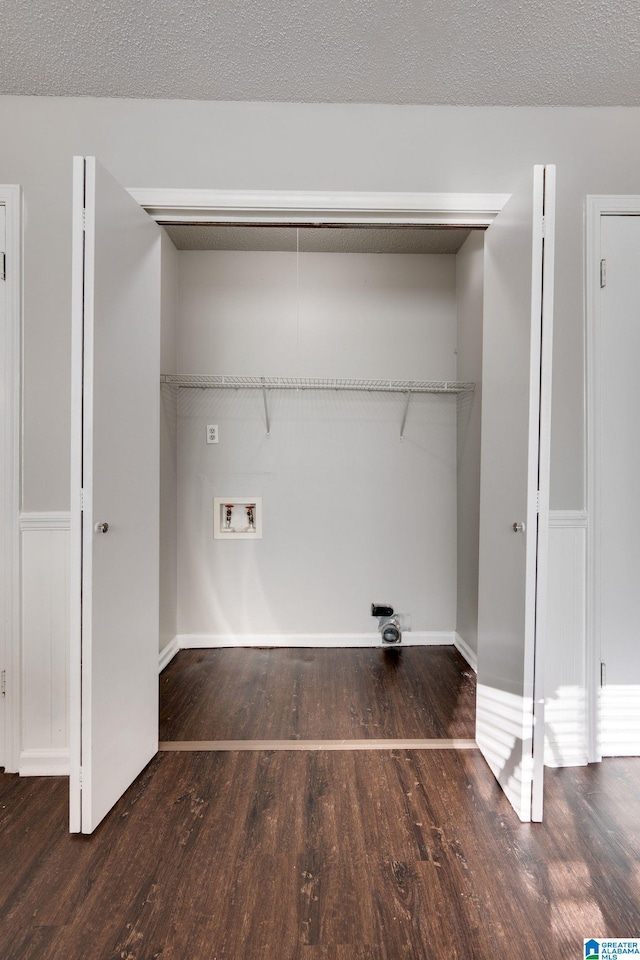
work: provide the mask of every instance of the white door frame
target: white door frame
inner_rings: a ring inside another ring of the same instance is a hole
[[[1,452],[3,459],[5,495],[1,504],[3,539],[1,546],[6,574],[2,588],[5,592],[5,620],[0,625],[0,648],[4,645],[6,674],[5,721],[5,741],[3,748],[6,772],[17,772],[21,747],[21,641],[20,604],[20,538],[19,525],[21,490],[21,404],[22,256],[22,191],[19,185],[0,185],[0,204],[5,208],[6,222],[6,327],[0,333],[2,342],[5,407],[3,412],[4,448]]]
[[[510,194],[377,192],[246,191],[137,188],[128,188],[129,193],[159,223],[224,223],[266,225],[326,224],[433,225],[468,227],[488,227],[509,198]]]
[[[587,524],[586,615],[586,697],[587,719],[587,762],[599,762],[602,758],[600,739],[600,691],[601,683],[600,610],[600,594],[601,576],[598,545],[600,505],[600,477],[598,453],[598,442],[601,427],[600,408],[601,387],[599,338],[600,330],[600,283],[601,217],[609,215],[640,215],[640,195],[588,195],[586,209],[586,328],[585,361],[587,438],[586,475]]]

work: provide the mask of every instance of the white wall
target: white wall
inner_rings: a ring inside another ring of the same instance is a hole
[[[160,392],[160,582],[159,647],[161,651],[172,641],[178,632],[177,625],[177,399],[175,389],[168,385],[162,385]],[[162,278],[161,295],[161,372],[166,373],[175,373],[177,368],[177,332],[178,254],[170,239],[163,231],[161,238]]]
[[[270,252],[180,251],[178,362],[180,373],[220,373],[276,376],[435,379],[456,379],[455,280],[455,259],[448,255],[348,254],[300,253],[297,266],[296,254]]]
[[[532,163],[555,162],[558,167],[557,239],[551,482],[551,508],[578,511],[584,508],[584,255],[584,201],[586,194],[640,193],[640,108],[475,108],[363,105],[167,102],[72,98],[0,97],[0,125],[11,134],[0,139],[0,182],[23,184],[25,205],[24,256],[24,406],[23,509],[43,516],[69,509],[69,427],[71,223],[71,155],[95,153],[120,181],[129,186],[262,189],[510,192]],[[42,577],[35,564],[22,604],[43,596]],[[54,749],[57,716],[38,736],[43,749]],[[39,684],[46,660],[33,656],[34,682]],[[66,635],[58,630],[56,663],[62,662]],[[66,595],[57,596],[57,622],[63,623]],[[55,672],[48,677],[58,697],[60,681]],[[46,633],[38,633],[40,644],[48,645]]]
[[[456,257],[457,335],[458,380],[476,383],[474,394],[462,394],[458,403],[457,487],[457,632],[473,653],[477,653],[478,581],[481,435],[483,296],[484,262],[484,233],[475,231],[469,237]]]
[[[551,508],[584,508],[583,351],[583,206],[586,193],[637,193],[640,189],[640,108],[495,108],[187,102],[0,97],[0,123],[11,134],[0,143],[0,181],[24,184],[26,209],[25,254],[24,510],[68,510],[69,498],[70,210],[72,153],[96,154],[118,179],[130,186],[356,190],[401,190],[510,192],[533,162],[555,162],[558,166],[556,310]]]
[[[183,635],[323,634],[372,633],[377,625],[370,617],[371,601],[389,602],[410,619],[413,632],[454,631],[456,610],[455,396],[417,396],[412,399],[403,442],[399,438],[405,401],[399,395],[329,391],[270,391],[271,438],[267,440],[262,395],[257,391],[179,391],[179,632]],[[348,254],[303,254],[281,253],[180,252],[178,370],[183,373],[414,379],[456,379],[455,257]],[[213,540],[213,497],[263,497],[263,539],[250,542]],[[220,443],[205,443],[206,423],[218,423]]]

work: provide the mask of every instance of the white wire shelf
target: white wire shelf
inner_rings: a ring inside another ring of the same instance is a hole
[[[475,383],[452,381],[431,381],[331,378],[246,377],[221,375],[189,375],[161,374],[161,382],[187,388],[242,389],[258,389],[263,390],[280,389],[311,390],[344,390],[374,392],[456,394],[475,390]]]
[[[275,389],[282,390],[328,390],[399,393],[405,395],[405,403],[400,432],[400,440],[403,440],[411,396],[415,394],[458,394],[474,391],[475,383],[452,381],[426,381],[332,378],[245,377],[218,375],[189,375],[161,374],[161,382],[179,387],[195,389],[257,389],[262,390],[266,428],[266,437],[270,439],[270,418],[267,391]]]

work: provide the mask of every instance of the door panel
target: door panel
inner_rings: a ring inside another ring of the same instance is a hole
[[[536,807],[532,812],[532,790],[534,786],[534,687],[537,664],[542,677],[543,619],[546,536],[538,540],[538,489],[544,509],[541,521],[545,522],[548,499],[548,422],[550,407],[550,342],[551,332],[553,204],[554,168],[535,167],[527,182],[514,193],[485,235],[480,553],[479,570],[477,742],[521,820],[542,819],[542,737],[536,737],[535,788]],[[543,730],[543,697],[536,694],[536,726]],[[541,369],[543,329],[545,366]],[[547,238],[543,242],[543,216]],[[538,590],[541,603],[537,616]]]
[[[640,447],[637,442],[640,383],[637,373],[640,350],[640,216],[601,216],[601,257],[606,260],[606,281],[600,292],[600,307],[597,332],[598,419],[595,441],[596,453],[597,540],[596,563],[597,614],[596,627],[600,643],[600,657],[605,666],[600,694],[600,751],[603,756],[640,755],[640,654],[638,642],[638,624],[640,620],[640,595],[637,570],[640,551],[640,528],[635,520],[635,505],[640,485]]]
[[[160,280],[160,228],[93,158],[74,158],[74,185],[72,549],[72,712],[71,831],[91,832],[157,751],[158,681],[158,592]],[[108,524],[107,532],[98,532],[100,523]]]
[[[7,649],[8,639],[6,630],[7,618],[7,585],[10,579],[5,564],[6,551],[5,546],[8,540],[8,526],[11,518],[5,514],[4,508],[7,501],[6,478],[4,470],[0,474],[0,625],[0,671],[5,671],[7,662]],[[5,332],[6,328],[6,283],[4,273],[0,273],[0,409],[3,413],[0,417],[0,450],[4,453],[8,452],[4,411],[7,409],[7,392],[8,386],[5,382],[6,353],[8,349]],[[0,692],[0,767],[4,767],[7,761],[6,724],[6,697]],[[5,236],[5,206],[0,202],[0,270],[4,270],[4,263],[1,258],[6,253]]]

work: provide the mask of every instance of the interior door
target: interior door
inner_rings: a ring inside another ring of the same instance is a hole
[[[640,552],[640,532],[634,518],[640,480],[640,448],[637,442],[640,383],[637,374],[637,363],[640,358],[639,304],[640,300],[640,215],[608,216],[601,216],[600,257],[605,261],[601,273],[600,301],[595,343],[597,370],[597,412],[594,443],[596,507],[596,629],[600,644],[601,672],[599,740],[601,756],[640,755],[640,657],[637,626],[640,614],[640,596],[637,571]]]
[[[71,733],[70,832],[91,833],[157,751],[158,710],[159,420],[160,330],[160,228],[110,175],[91,157],[74,159],[73,258],[72,456]]]
[[[479,550],[478,668],[476,737],[479,747],[521,820],[542,820],[544,727],[543,662],[546,597],[546,567],[548,511],[555,168],[536,166],[486,232],[485,251],[480,543]]]
[[[7,595],[8,573],[5,563],[9,518],[5,512],[7,493],[5,487],[6,480],[4,471],[0,471],[0,767],[5,767],[7,755],[6,732],[6,699],[4,692],[7,646]],[[0,449],[5,455],[9,453],[8,448],[4,412],[7,408],[6,395],[5,370],[7,347],[5,340],[6,320],[6,276],[5,257],[6,253],[5,236],[5,207],[0,202],[0,410],[4,411],[0,419]]]

